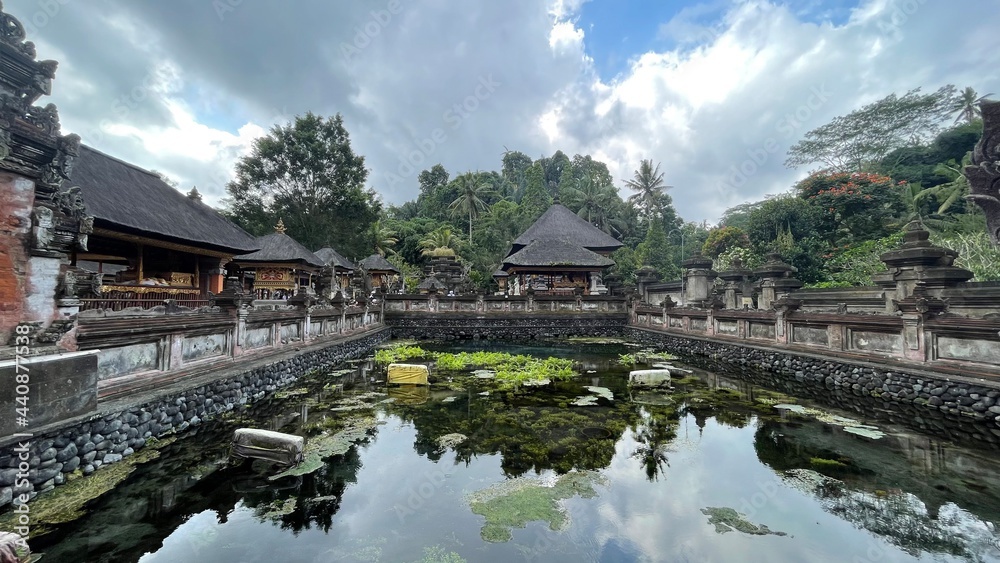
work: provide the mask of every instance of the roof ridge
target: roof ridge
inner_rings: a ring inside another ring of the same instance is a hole
[[[158,174],[150,170],[141,167],[135,164],[131,163],[87,145],[81,145],[81,149],[85,149],[133,169],[139,171],[163,181],[163,178]],[[171,186],[165,182],[162,182],[183,195],[183,192],[173,186]]]

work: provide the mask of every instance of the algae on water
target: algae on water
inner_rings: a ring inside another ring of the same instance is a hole
[[[568,512],[559,502],[573,497],[592,498],[598,495],[593,486],[606,483],[605,478],[596,472],[569,472],[557,478],[551,483],[541,479],[521,477],[501,482],[466,496],[472,512],[485,517],[486,521],[481,530],[481,537],[488,542],[501,543],[512,539],[512,527],[524,528],[529,521],[548,521],[550,530],[557,531],[565,530],[570,522]]]
[[[307,439],[302,462],[268,478],[273,481],[288,476],[299,476],[309,474],[324,466],[323,460],[334,455],[341,455],[347,452],[354,443],[368,436],[369,431],[384,423],[378,421],[373,417],[361,417],[348,421],[344,429],[334,434],[322,434]]]
[[[708,507],[701,510],[701,512],[709,517],[709,523],[714,525],[717,533],[723,534],[734,530],[748,534],[755,535],[771,535],[784,536],[788,534],[783,532],[770,530],[766,525],[756,525],[748,521],[745,516],[737,512],[735,509],[727,507]]]
[[[160,451],[154,447],[148,446],[119,462],[103,466],[88,477],[68,479],[66,484],[51,491],[37,496],[30,504],[32,538],[50,532],[47,526],[70,522],[85,515],[84,508],[88,503],[110,491],[125,480],[139,465],[160,458]],[[0,529],[13,529],[17,514],[9,512],[0,518]],[[163,447],[177,440],[175,436],[156,441],[156,447]]]

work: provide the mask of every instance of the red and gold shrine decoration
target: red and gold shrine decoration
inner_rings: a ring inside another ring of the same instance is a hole
[[[295,285],[291,269],[281,268],[258,268],[255,272],[254,288],[294,289]]]

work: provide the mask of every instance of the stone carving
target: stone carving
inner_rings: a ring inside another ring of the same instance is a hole
[[[3,12],[3,5],[0,1],[0,41],[10,45],[16,48],[25,55],[31,58],[36,56],[34,43],[25,41],[26,33],[24,28],[20,21],[8,14]]]
[[[54,194],[52,200],[53,204],[67,215],[76,219],[81,220],[86,216],[86,206],[82,194],[81,188],[77,186],[61,189]]]
[[[994,244],[1000,245],[1000,101],[983,101],[980,105],[983,118],[983,135],[973,152],[972,165],[965,168],[964,173],[970,184],[970,194],[966,197],[980,206],[986,215],[987,230]]]

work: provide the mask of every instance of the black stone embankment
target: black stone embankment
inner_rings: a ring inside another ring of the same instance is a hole
[[[312,370],[332,367],[348,359],[365,356],[376,346],[390,337],[390,330],[383,328],[325,346],[311,347],[265,359],[245,358],[246,367],[226,369],[224,373],[212,375],[206,381],[182,382],[140,398],[126,397],[101,406],[97,414],[34,435],[28,443],[27,478],[19,478],[21,460],[17,441],[0,446],[0,507],[10,504],[13,497],[26,493],[31,497],[65,483],[67,474],[79,470],[87,476],[102,466],[119,462],[144,446],[148,439],[186,430],[218,415],[264,398],[276,390],[289,385]]]
[[[481,315],[465,313],[443,314],[426,314],[416,313],[394,314],[387,312],[385,316],[386,325],[392,326],[393,338],[445,340],[467,339],[502,340],[526,340],[577,336],[598,337],[620,337],[628,321],[628,314],[604,314],[590,313],[583,315],[559,314],[535,314],[520,316]]]
[[[871,418],[911,428],[959,443],[984,446],[990,449],[1000,449],[1000,382],[944,376],[916,370],[899,369],[824,356],[673,335],[653,330],[630,327],[625,330],[625,337],[638,343],[664,347],[691,365],[795,396],[809,399]]]

